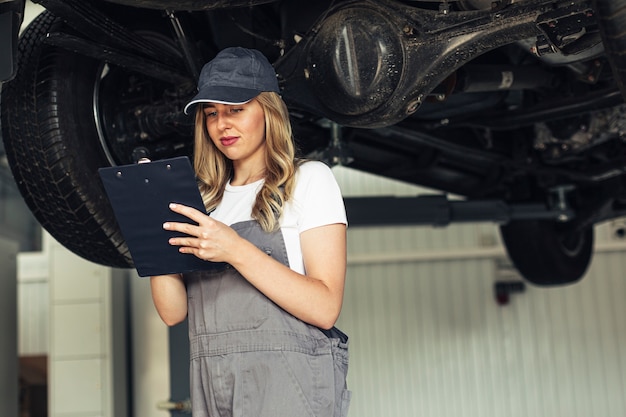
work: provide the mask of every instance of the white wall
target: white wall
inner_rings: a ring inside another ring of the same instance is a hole
[[[48,355],[49,415],[61,417],[74,415],[89,416],[125,416],[129,407],[133,416],[168,416],[167,412],[157,408],[158,404],[169,399],[168,330],[154,310],[150,296],[149,281],[129,271],[111,269],[86,261],[71,253],[44,232],[44,251],[35,253],[22,253],[18,255],[18,302],[19,356]],[[132,369],[132,398],[127,397]],[[131,346],[131,358],[126,357],[126,342]],[[128,341],[126,324],[130,329]]]
[[[133,416],[166,417],[170,415],[167,411],[157,409],[158,404],[169,400],[170,388],[168,328],[160,319],[153,305],[150,291],[149,278],[141,278],[133,273],[129,275],[131,294],[132,348],[133,391],[135,395],[132,399],[133,409]]]
[[[39,14],[45,9],[40,5],[33,2],[29,0],[27,0],[25,4],[24,17],[23,24],[21,30],[23,30],[27,25],[29,23]]]
[[[351,338],[351,359],[348,382],[353,394],[350,416],[380,416],[486,417],[626,416],[626,304],[622,299],[626,292],[626,244],[611,232],[622,224],[617,221],[597,228],[596,254],[591,268],[579,284],[549,289],[527,286],[525,293],[512,295],[510,305],[499,306],[494,299],[493,285],[496,280],[520,280],[512,269],[499,242],[497,226],[488,223],[455,225],[442,229],[423,227],[349,229],[349,265],[344,305],[339,325]],[[339,167],[335,171],[345,195],[411,195],[425,191],[376,177],[359,175]]]
[[[51,248],[50,299],[50,342],[48,375],[49,379],[49,416],[61,416],[79,413],[83,415],[106,416],[113,416],[111,396],[112,392],[111,351],[110,313],[112,309],[109,272],[105,269],[78,259],[63,248],[55,245]]]
[[[626,307],[626,280],[623,275],[626,259],[623,251],[598,253],[591,269],[582,282],[571,286],[547,289],[528,286],[525,293],[512,295],[509,305],[499,306],[494,299],[493,285],[498,275],[498,258],[448,259],[350,265],[343,312],[339,324],[351,337],[350,388],[354,391],[351,415],[363,417],[384,415],[390,417],[426,416],[441,417],[475,416],[486,417],[622,416],[626,415]],[[511,279],[510,271],[505,271],[505,279]]]

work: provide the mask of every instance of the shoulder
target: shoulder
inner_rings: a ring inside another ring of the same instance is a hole
[[[321,161],[308,160],[303,162],[298,166],[295,179],[294,198],[298,200],[305,201],[310,205],[310,200],[320,198],[325,199],[330,198],[341,197],[341,192],[337,181],[331,168]]]
[[[339,185],[330,167],[322,162],[318,161],[304,161],[298,167],[296,177],[296,184],[287,209],[284,224],[293,224],[299,233],[316,227],[338,223],[347,224],[345,209]]]
[[[298,166],[297,170],[297,174],[299,178],[305,179],[321,177],[335,177],[330,167],[321,161],[309,160],[303,162]]]

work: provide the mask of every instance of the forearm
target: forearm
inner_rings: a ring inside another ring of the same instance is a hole
[[[185,285],[180,274],[167,275],[155,276],[150,277],[151,290],[153,302],[158,313],[161,318],[167,325],[172,326],[181,322],[187,317],[187,294]]]
[[[339,265],[323,275],[316,276],[314,271],[306,275],[300,274],[270,257],[248,241],[244,241],[238,248],[237,255],[231,261],[231,265],[236,269],[255,287],[283,309],[303,321],[318,327],[328,329],[334,325],[340,313],[343,296],[343,285],[345,273],[345,266]]]

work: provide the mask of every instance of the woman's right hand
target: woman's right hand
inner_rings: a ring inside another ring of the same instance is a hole
[[[165,230],[180,232],[186,236],[174,237],[169,240],[170,245],[179,246],[179,252],[192,255],[206,261],[232,263],[233,255],[237,253],[244,241],[234,229],[191,207],[174,203],[169,205],[171,210],[190,219],[195,224],[183,222],[168,222],[163,225]]]

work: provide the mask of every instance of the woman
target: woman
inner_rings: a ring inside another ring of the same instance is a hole
[[[172,204],[171,210],[187,217],[196,224],[166,222],[164,229],[185,233],[185,237],[172,238],[169,243],[179,247],[180,252],[208,261],[206,270],[189,273],[151,277],[152,296],[158,313],[166,324],[173,325],[189,318],[191,390],[193,416],[289,416],[346,416],[350,394],[345,383],[347,368],[347,337],[334,327],[342,305],[346,265],[346,215],[339,189],[330,169],[319,161],[297,162],[294,156],[294,148],[287,110],[281,98],[274,68],[259,51],[241,48],[227,48],[203,67],[199,82],[198,93],[185,108],[185,112],[195,108],[196,120],[194,164],[209,216],[189,207]]]

